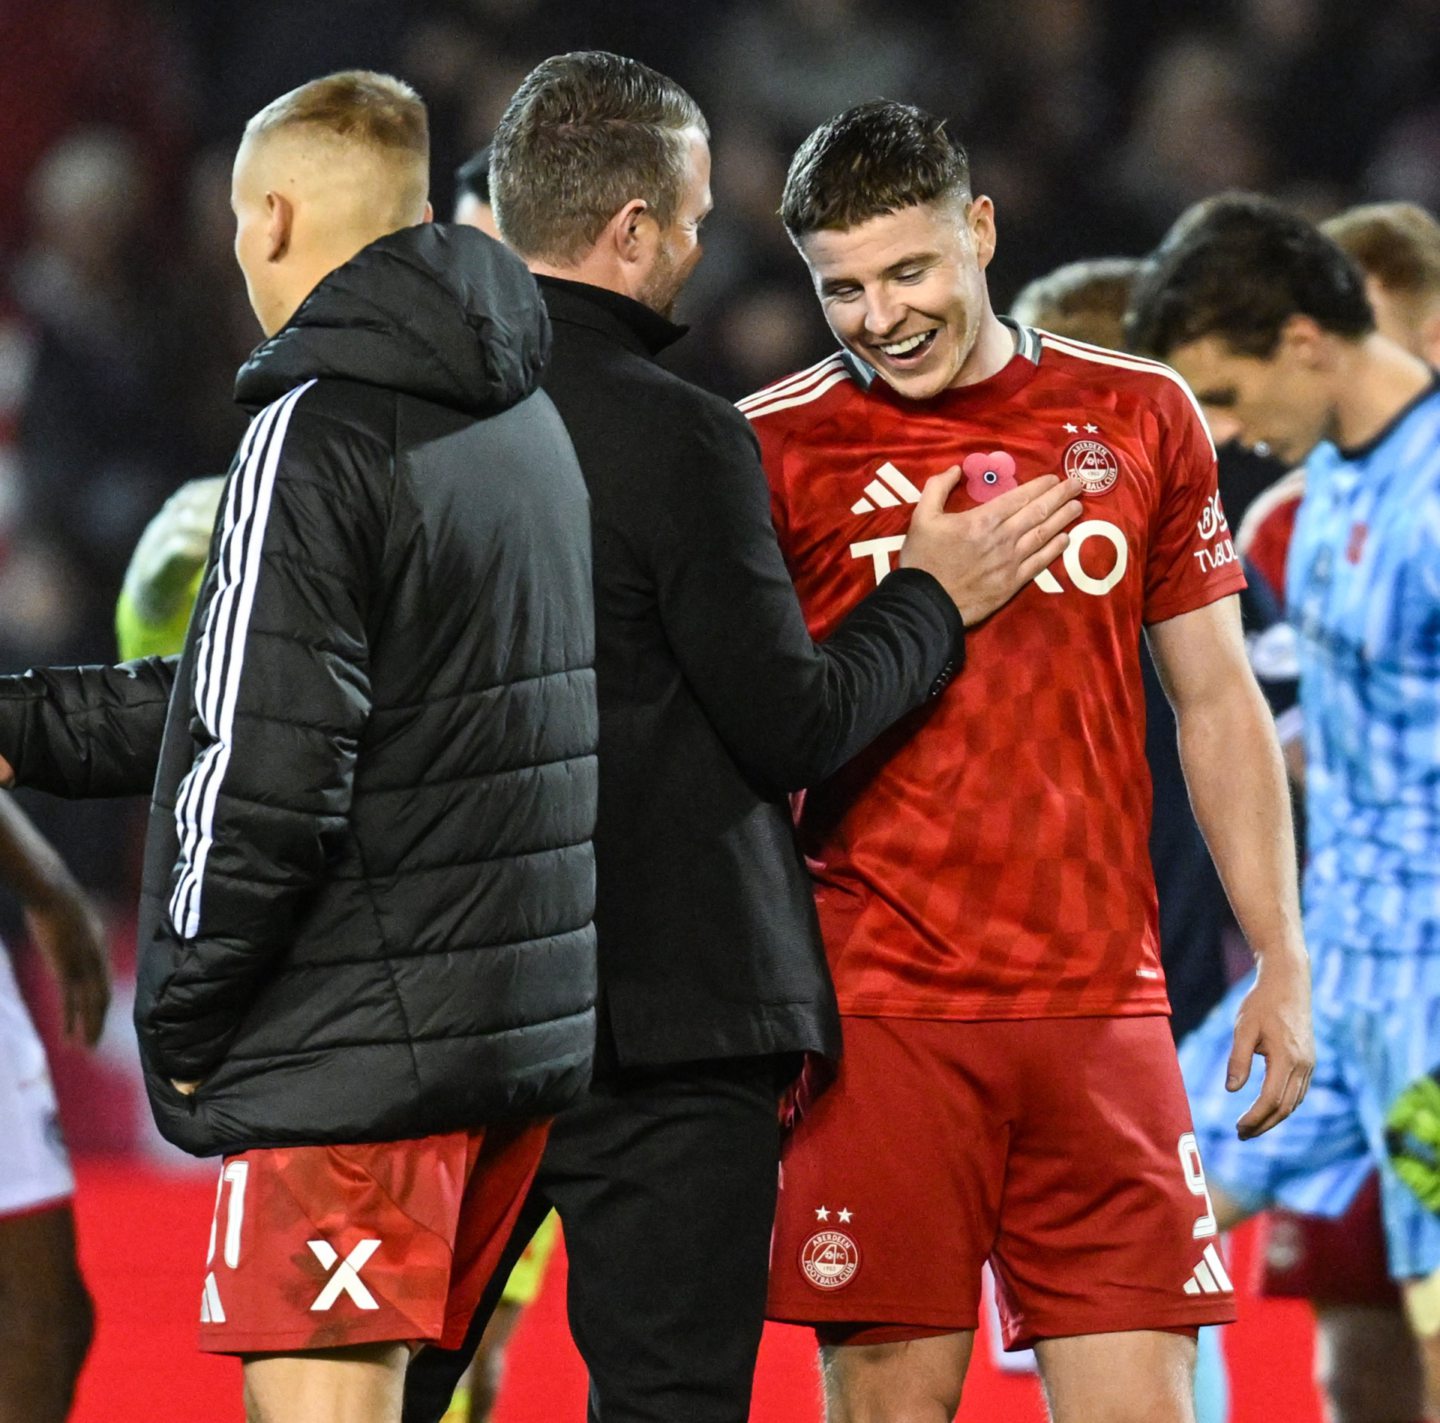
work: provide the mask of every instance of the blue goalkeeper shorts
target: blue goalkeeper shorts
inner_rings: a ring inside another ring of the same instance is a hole
[[[1258,1094],[1264,1062],[1257,1057],[1247,1086],[1233,1095],[1224,1086],[1236,1012],[1254,980],[1253,974],[1240,981],[1180,1047],[1180,1060],[1207,1180],[1248,1212],[1279,1205],[1298,1212],[1333,1217],[1343,1214],[1372,1170],[1381,1169],[1381,1199],[1391,1276],[1398,1280],[1428,1275],[1440,1266],[1440,1218],[1425,1209],[1390,1168],[1384,1145],[1384,1118],[1399,1092],[1440,1063],[1440,981],[1434,964],[1424,958],[1321,951],[1314,957],[1314,1026],[1318,1062],[1305,1100],[1291,1117],[1257,1139],[1240,1141],[1234,1124]]]

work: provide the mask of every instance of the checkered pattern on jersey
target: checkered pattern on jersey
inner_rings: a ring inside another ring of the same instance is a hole
[[[1005,608],[967,635],[967,668],[935,703],[912,716],[805,801],[799,832],[815,874],[820,917],[843,1011],[863,1015],[993,1018],[1166,1012],[1147,839],[1150,797],[1138,648],[1142,626],[1201,607],[1244,586],[1216,493],[1214,453],[1187,390],[1164,368],[1043,336],[992,378],[924,402],[906,402],[877,380],[868,388],[823,366],[742,402],[761,440],[783,547],[814,634],[825,637],[889,568],[926,479],[959,462],[965,474],[949,506],[963,508],[1041,475],[1079,468],[1088,488],[1069,551]]]
[[[1347,456],[1330,444],[1321,445],[1306,464],[1307,491],[1292,543],[1287,573],[1291,617],[1301,638],[1301,701],[1306,731],[1309,860],[1305,882],[1306,927],[1309,938],[1364,953],[1440,955],[1440,388],[1433,388],[1365,449]]]
[[[1384,1145],[1384,1119],[1397,1094],[1440,1061],[1440,982],[1420,956],[1370,956],[1320,944],[1314,951],[1314,1022],[1318,1062],[1305,1102],[1293,1115],[1263,1136],[1242,1142],[1235,1135],[1235,1122],[1258,1093],[1263,1062],[1256,1060],[1251,1082],[1236,1095],[1226,1092],[1224,1085],[1236,1013],[1254,979],[1245,977],[1181,1045],[1180,1058],[1200,1152],[1210,1184],[1254,1212],[1276,1203],[1302,1213],[1342,1216],[1373,1169],[1381,1169],[1381,1203],[1391,1275],[1397,1279],[1425,1275],[1440,1266],[1440,1219],[1426,1209],[1390,1168]]]

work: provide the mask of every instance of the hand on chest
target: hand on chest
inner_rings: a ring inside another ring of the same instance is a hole
[[[873,587],[895,566],[913,510],[928,479],[957,464],[962,475],[946,506],[952,513],[983,506],[1030,480],[1049,474],[1075,477],[1082,485],[1083,517],[1071,528],[1067,551],[1033,580],[1036,590],[1052,597],[1076,594],[1101,598],[1142,579],[1154,492],[1152,472],[1129,441],[1108,435],[1098,423],[1077,415],[1044,423],[1016,422],[1008,429],[912,431],[889,447],[877,440],[865,446],[849,445],[826,450],[812,487],[810,530],[813,545],[829,561],[842,541],[847,552],[845,582]]]

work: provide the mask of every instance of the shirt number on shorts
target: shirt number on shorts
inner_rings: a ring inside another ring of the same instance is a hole
[[[1178,1154],[1187,1187],[1192,1194],[1204,1202],[1204,1210],[1194,1223],[1192,1235],[1197,1240],[1216,1236],[1217,1225],[1206,1181],[1195,1135],[1188,1131],[1180,1137],[1178,1143]]]
[[[217,1242],[217,1232],[227,1183],[229,1190],[223,1249],[224,1264],[231,1269],[237,1268],[240,1253],[241,1233],[243,1225],[245,1194],[250,1163],[243,1161],[231,1161],[224,1166],[217,1188],[217,1196],[206,1262],[207,1266],[213,1263]]]

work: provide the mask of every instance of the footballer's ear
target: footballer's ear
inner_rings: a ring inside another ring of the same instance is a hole
[[[647,262],[659,230],[646,200],[637,198],[631,200],[615,213],[607,227],[606,237],[613,247],[617,258],[626,265]]]
[[[265,228],[266,244],[265,251],[266,261],[273,262],[283,260],[289,249],[293,232],[294,208],[290,200],[279,192],[272,190],[266,192],[265,199],[267,216]]]
[[[1281,325],[1276,350],[1277,355],[1281,354],[1310,370],[1326,369],[1333,364],[1335,355],[1335,338],[1327,332],[1311,317],[1302,313],[1293,313]]]
[[[996,249],[996,232],[994,204],[988,196],[978,195],[970,201],[966,218],[976,250],[978,264],[982,270],[988,267]]]

